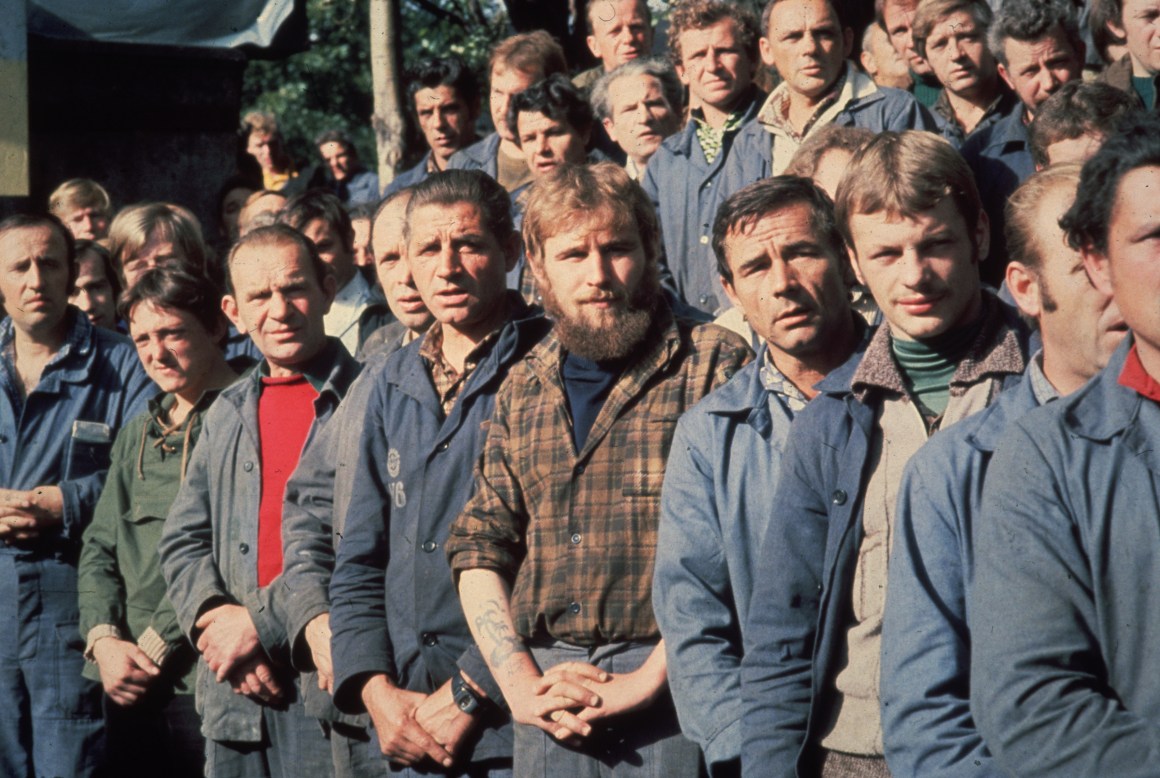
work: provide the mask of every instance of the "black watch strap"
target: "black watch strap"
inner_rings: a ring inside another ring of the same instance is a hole
[[[457,707],[464,713],[473,714],[482,706],[483,700],[465,680],[459,671],[451,679],[453,698]]]

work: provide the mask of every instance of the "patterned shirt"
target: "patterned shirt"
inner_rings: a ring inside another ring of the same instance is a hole
[[[726,137],[730,134],[737,131],[742,126],[748,103],[744,103],[742,108],[729,114],[721,129],[713,128],[704,118],[702,109],[693,109],[690,114],[695,123],[695,134],[708,163],[712,163],[720,153]]]
[[[819,120],[838,100],[849,76],[845,67],[828,92],[819,102],[810,118],[799,133],[794,127],[790,117],[791,96],[787,85],[783,82],[771,94],[759,117],[759,121],[768,126],[779,130],[799,144],[806,138]]]
[[[445,417],[449,414],[468,377],[481,360],[487,355],[502,329],[502,325],[494,329],[478,343],[466,357],[463,371],[459,372],[447,362],[443,354],[443,336],[441,322],[434,322],[424,335],[418,351],[427,368],[440,401]]]
[[[678,418],[707,393],[726,381],[753,356],[741,338],[718,327],[674,319],[666,306],[659,312],[645,352],[619,376],[598,414],[581,451],[573,449],[561,372],[562,346],[552,334],[513,369],[499,393],[484,452],[476,473],[476,492],[453,525],[446,547],[453,570],[491,569],[512,583],[511,607],[517,633],[530,641],[560,640],[574,645],[595,646],[612,642],[654,640],[659,634],[650,599],[662,484],[667,457]]]
[[[780,372],[774,364],[768,350],[759,372],[760,379],[764,388],[768,391],[782,398],[790,410],[796,414],[804,409],[809,400],[802,391]]]

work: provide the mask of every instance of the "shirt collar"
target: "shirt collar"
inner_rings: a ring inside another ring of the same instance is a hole
[[[775,130],[795,139],[800,139],[806,137],[818,119],[832,106],[840,100],[847,103],[852,96],[853,80],[850,73],[851,67],[846,62],[837,78],[827,93],[818,103],[811,117],[800,134],[794,129],[789,119],[790,94],[788,85],[784,81],[773,90],[758,115],[758,121],[771,130]]]
[[[785,400],[787,406],[795,413],[803,409],[810,399],[780,371],[773,362],[770,350],[766,347],[759,372],[760,380],[765,390],[778,396]]]
[[[1002,311],[1002,303],[989,292],[983,291],[983,310],[984,324],[964,358],[960,360],[950,382],[950,386],[974,384],[987,375],[1022,374],[1027,366],[1017,332],[1007,324]],[[905,381],[892,352],[889,324],[884,323],[877,328],[851,380],[851,389],[859,401],[865,403],[868,395],[875,390],[889,392],[899,396],[907,394]]]
[[[1148,373],[1139,357],[1137,344],[1133,343],[1118,378],[1119,384],[1132,390],[1141,396],[1154,402],[1160,402],[1160,383]]]
[[[1043,371],[1043,353],[1041,349],[1031,358],[1028,370],[1028,378],[1030,382],[1030,387],[1037,403],[1044,405],[1060,397],[1058,390],[1054,387]]]

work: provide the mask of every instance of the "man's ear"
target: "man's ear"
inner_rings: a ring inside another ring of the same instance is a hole
[[[1090,246],[1084,246],[1080,251],[1087,274],[1092,285],[1101,293],[1108,296],[1113,296],[1113,288],[1111,276],[1110,261],[1106,254]]]
[[[237,331],[245,334],[246,330],[239,316],[239,311],[236,299],[233,294],[226,294],[222,296],[221,304],[222,310],[226,317],[232,324]]]
[[[1037,273],[1019,261],[1012,261],[1007,265],[1005,279],[1008,290],[1021,312],[1031,318],[1038,319],[1042,313],[1042,292],[1039,278]]]
[[[732,281],[724,276],[719,276],[720,282],[728,298],[732,305],[743,311],[744,309],[738,296]]]
[[[772,43],[763,35],[759,40],[759,49],[761,61],[769,68],[774,68],[774,59]]]
[[[980,263],[988,258],[990,247],[990,223],[986,211],[980,208],[976,225],[976,235],[975,235],[978,259]]]
[[[505,272],[510,272],[514,270],[518,262],[522,252],[522,240],[519,233],[513,233],[509,239],[503,247],[502,246],[505,258]],[[533,264],[529,261],[525,259],[526,265],[530,266]]]
[[[997,62],[997,72],[1005,83],[1013,90],[1016,88],[1005,65],[1001,62]]]
[[[611,119],[605,118],[601,119],[601,123],[607,134],[612,141],[618,143],[618,140],[615,134],[614,125]]]
[[[588,35],[585,40],[589,50],[593,57],[600,61],[601,59],[595,36],[593,35]]]
[[[1126,31],[1122,23],[1122,10],[1121,13],[1121,18],[1108,19],[1106,23],[1107,28],[1117,39],[1124,40],[1127,38]]]
[[[327,273],[324,278],[321,286],[325,299],[325,304],[324,315],[328,313],[337,293],[337,281],[335,277],[332,273]]]
[[[854,278],[858,284],[868,288],[861,270],[857,255],[852,246],[847,246],[849,272],[852,273]]]

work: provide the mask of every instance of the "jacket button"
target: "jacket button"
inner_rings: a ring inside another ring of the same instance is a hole
[[[424,552],[431,553],[435,551],[438,545],[432,540],[428,540],[423,543],[421,547]]]
[[[726,368],[724,371],[724,376],[726,380],[731,380],[736,372],[731,368]]]
[[[449,448],[449,442],[444,442],[438,446],[438,452],[446,452]]]
[[[249,552],[249,548],[248,544],[243,542],[244,543],[240,543],[238,549],[241,554],[246,554]]]
[[[423,645],[430,647],[438,644],[438,637],[436,634],[429,632],[424,632],[421,636]]]
[[[576,465],[574,470],[577,475],[583,474],[585,471],[585,465],[581,463],[581,464]]]
[[[243,464],[244,471],[248,472],[252,471],[254,466],[252,462],[248,461]]]
[[[582,537],[580,533],[575,533],[571,535],[571,540],[572,544],[577,545],[581,544]]]
[[[709,242],[709,237],[704,235],[702,235],[699,240],[700,244],[703,245],[707,245]]]
[[[847,500],[847,492],[841,489],[836,489],[832,495],[832,502],[836,505],[844,505]]]
[[[581,605],[576,602],[572,602],[569,606],[569,611],[573,614],[579,614],[581,611]]]

